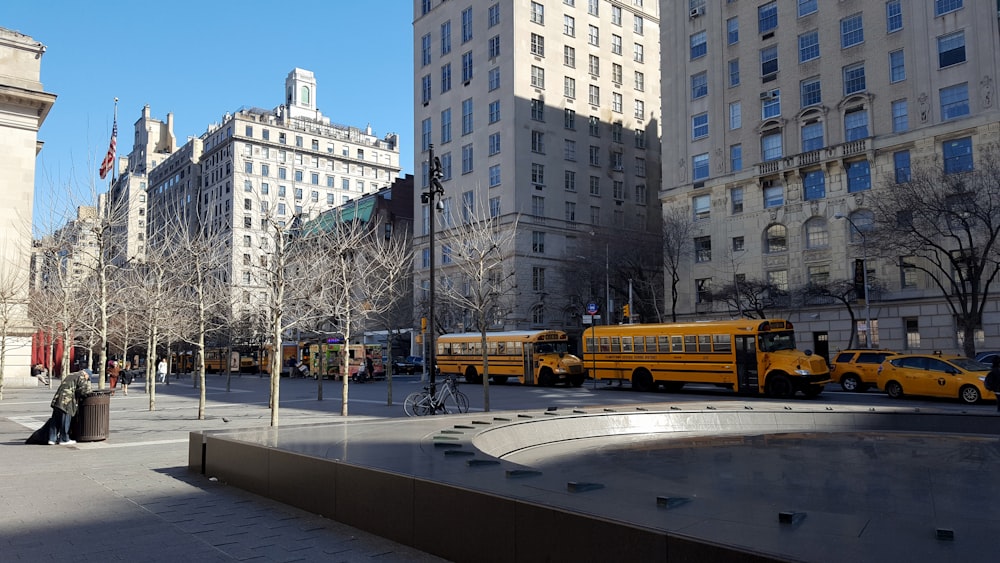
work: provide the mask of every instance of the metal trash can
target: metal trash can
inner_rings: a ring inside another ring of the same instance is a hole
[[[106,440],[109,434],[110,416],[111,389],[93,390],[79,404],[77,413],[73,420],[73,432],[77,442],[86,442]]]

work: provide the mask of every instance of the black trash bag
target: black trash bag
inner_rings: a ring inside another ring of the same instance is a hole
[[[32,445],[47,445],[49,440],[49,433],[53,423],[51,416],[42,427],[37,430],[26,440],[25,444]]]

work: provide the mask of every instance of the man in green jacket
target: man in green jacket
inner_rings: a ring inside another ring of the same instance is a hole
[[[57,443],[66,445],[75,444],[77,441],[69,439],[69,431],[72,418],[77,412],[79,400],[91,392],[90,374],[84,370],[71,373],[63,379],[53,398],[50,406],[53,408],[52,423],[50,427],[48,444],[53,446]]]

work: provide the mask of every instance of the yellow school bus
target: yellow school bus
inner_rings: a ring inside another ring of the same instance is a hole
[[[565,332],[554,330],[522,331],[488,332],[486,336],[489,376],[494,383],[504,383],[510,378],[516,378],[523,384],[550,386],[560,382],[579,387],[587,377],[583,363],[578,357],[568,353],[568,339]],[[481,332],[443,334],[436,338],[437,357],[436,362],[441,373],[462,376],[470,383],[482,382],[483,361]]]
[[[584,362],[594,378],[604,380],[630,381],[634,389],[647,392],[661,386],[669,391],[678,391],[687,383],[711,384],[748,394],[764,394],[785,399],[800,392],[809,397],[816,397],[830,379],[829,367],[823,357],[796,348],[793,324],[784,319],[742,319],[741,320],[659,324],[608,325],[589,328],[584,333]]]

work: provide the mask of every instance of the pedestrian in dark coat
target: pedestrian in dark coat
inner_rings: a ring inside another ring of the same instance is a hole
[[[83,370],[71,373],[63,379],[50,404],[53,410],[48,445],[63,444],[76,444],[75,440],[70,439],[69,432],[72,417],[76,415],[78,408],[79,400],[86,396],[92,390],[89,373]]]
[[[985,379],[984,386],[987,390],[993,391],[997,396],[997,410],[1000,414],[1000,356],[992,358],[992,367]]]

